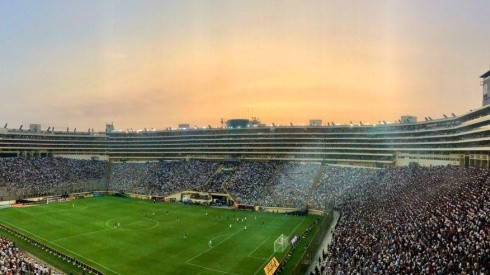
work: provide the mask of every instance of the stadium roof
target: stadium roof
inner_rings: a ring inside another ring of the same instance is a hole
[[[482,78],[486,78],[490,76],[490,70],[488,71],[479,77]]]

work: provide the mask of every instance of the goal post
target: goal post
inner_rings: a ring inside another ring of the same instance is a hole
[[[287,248],[289,244],[289,238],[288,236],[284,236],[284,234],[282,234],[275,240],[274,245],[274,252],[276,253],[280,253],[284,252]]]

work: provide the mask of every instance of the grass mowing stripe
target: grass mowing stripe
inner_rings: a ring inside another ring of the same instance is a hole
[[[77,253],[65,248],[50,241],[31,232],[24,229],[18,227],[10,223],[3,220],[0,220],[2,222],[11,226],[27,233],[30,235],[42,240],[46,242],[56,246],[71,253],[89,261],[90,262],[94,263],[99,266],[107,270],[119,275],[121,274],[117,272],[98,263],[94,261],[84,257],[85,256],[80,255]]]
[[[102,198],[87,198],[74,201],[76,207],[72,207],[73,201],[46,205],[38,205],[19,209],[5,209],[0,213],[1,219],[18,228],[20,232],[71,257],[75,257],[107,274],[116,274],[105,267],[111,267],[120,274],[142,275],[151,274],[197,274],[201,275],[222,274],[234,274],[249,275],[254,273],[268,258],[273,249],[272,243],[274,238],[295,228],[295,234],[305,229],[317,217],[309,215],[305,217],[291,216],[272,213],[240,211],[176,203],[166,203],[108,196]],[[270,256],[275,256],[280,262],[286,253],[276,253]],[[244,230],[245,224],[253,226]],[[72,251],[79,253],[83,258],[76,255]],[[210,249],[209,244],[214,247]]]

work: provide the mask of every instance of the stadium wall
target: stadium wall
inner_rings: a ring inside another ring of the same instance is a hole
[[[53,157],[72,159],[79,160],[96,160],[107,161],[109,160],[109,156],[107,155],[96,155],[70,154],[57,154]]]
[[[400,153],[396,153],[396,166],[408,166],[412,164],[412,163],[416,163],[421,166],[445,166],[450,165],[455,166],[459,166],[461,162],[461,158],[459,154],[420,154]]]

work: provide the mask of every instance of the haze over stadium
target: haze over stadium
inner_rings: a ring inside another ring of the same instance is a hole
[[[490,54],[486,48],[490,7],[487,2],[423,1],[398,2],[268,1],[99,1],[67,2],[3,1],[0,10],[0,188],[0,274],[196,274],[272,275],[379,274],[490,274]]]
[[[218,125],[221,118],[257,116],[264,122],[277,124],[306,123],[311,117],[343,123],[361,120],[373,123],[383,120],[395,120],[402,114],[439,117],[448,112],[460,114],[479,106],[479,87],[475,77],[487,70],[490,54],[486,49],[490,7],[487,1],[474,1],[470,4],[459,1],[310,1],[306,4],[293,1],[126,1],[41,2],[36,1],[3,1],[0,11],[0,90],[3,97],[0,103],[0,118],[14,127],[29,122],[102,130],[105,122],[113,121],[119,129],[163,128],[184,122],[199,126]]]

